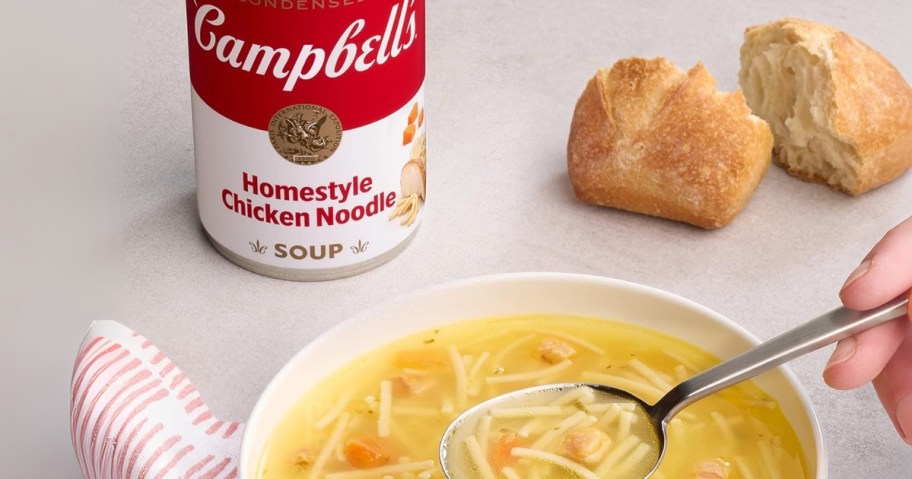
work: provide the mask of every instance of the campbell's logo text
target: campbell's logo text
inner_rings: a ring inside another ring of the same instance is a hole
[[[300,81],[312,79],[322,74],[329,78],[337,78],[352,69],[363,72],[397,57],[405,50],[412,46],[417,35],[415,13],[412,7],[415,0],[404,0],[400,3],[392,6],[383,31],[372,35],[367,33],[368,21],[362,18],[352,21],[335,42],[330,51],[312,44],[305,44],[296,49],[253,43],[224,32],[229,26],[226,13],[217,6],[209,4],[199,6],[193,23],[196,43],[202,49],[215,55],[218,61],[233,68],[260,75],[270,75],[278,79],[284,79],[283,91],[293,91]]]
[[[336,115],[343,130],[348,131],[384,119],[411,101],[425,82],[425,0],[373,0],[361,2],[350,0],[346,7],[318,10],[287,10],[268,8],[234,0],[187,0],[187,26],[191,81],[194,91],[207,106],[225,118],[252,128],[267,131],[275,114],[293,105],[319,105]]]

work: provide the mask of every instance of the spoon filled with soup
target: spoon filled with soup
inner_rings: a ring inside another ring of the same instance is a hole
[[[474,406],[455,419],[446,430],[440,445],[440,461],[447,479],[530,478],[544,463],[559,472],[542,477],[593,479],[642,479],[657,476],[665,477],[659,470],[668,446],[669,426],[679,412],[698,401],[817,349],[908,314],[908,298],[902,297],[873,310],[861,312],[838,308],[678,384],[653,404],[622,388],[598,384],[570,383],[539,386],[512,392]],[[693,479],[729,479],[729,463],[720,457],[696,463],[689,473]],[[508,457],[512,462],[506,465],[492,460],[484,445],[493,431],[503,431],[493,458]],[[643,376],[660,378],[656,373],[643,371]],[[533,426],[536,421],[550,425],[543,428]],[[517,445],[519,436],[526,438],[525,445]],[[714,440],[734,440],[724,435]],[[769,477],[784,477],[772,471]],[[743,472],[741,477],[754,477]]]

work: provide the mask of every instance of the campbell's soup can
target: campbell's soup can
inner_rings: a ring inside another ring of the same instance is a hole
[[[425,0],[187,0],[192,105],[199,214],[206,233],[219,252],[238,265],[263,275],[292,280],[326,280],[360,273],[391,259],[411,241],[423,216],[426,195],[425,76]]]

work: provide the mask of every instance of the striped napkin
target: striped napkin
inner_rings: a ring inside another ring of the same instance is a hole
[[[71,435],[76,455],[86,479],[233,479],[237,477],[237,462],[243,428],[242,424],[220,420],[214,416],[187,377],[147,339],[121,324],[111,321],[94,322],[80,348],[74,367],[71,385]]]

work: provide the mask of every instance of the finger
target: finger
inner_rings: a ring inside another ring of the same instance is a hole
[[[910,218],[888,232],[874,247],[863,262],[848,278],[840,293],[841,299],[847,308],[859,310],[867,310],[879,306],[909,290],[912,286],[912,218]]]
[[[904,441],[912,445],[912,371],[909,370],[912,363],[912,327],[908,327],[904,336],[906,338],[893,357],[887,364],[880,375],[874,381],[874,386],[883,405]]]
[[[838,389],[853,389],[861,386],[871,381],[880,374],[902,343],[905,337],[906,330],[910,328],[910,323],[906,320],[898,320],[887,323],[844,340],[839,343],[833,353],[823,373],[824,380],[831,387]]]

